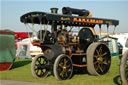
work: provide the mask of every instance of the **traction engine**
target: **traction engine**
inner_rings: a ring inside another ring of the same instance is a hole
[[[72,76],[73,71],[78,70],[81,68],[87,68],[87,71],[92,75],[103,75],[107,73],[109,71],[111,63],[111,56],[110,51],[107,45],[104,43],[98,40],[97,36],[95,33],[94,29],[95,25],[99,25],[100,29],[102,24],[107,25],[107,26],[112,25],[117,26],[120,22],[117,20],[110,19],[94,18],[88,10],[82,9],[76,9],[68,7],[63,7],[62,11],[63,14],[57,14],[58,8],[51,8],[52,13],[40,12],[30,12],[21,16],[21,22],[25,24],[25,25],[30,24],[32,24],[32,28],[34,28],[34,24],[38,24],[40,25],[40,29],[37,33],[37,36],[39,40],[40,44],[41,45],[37,45],[43,50],[44,55],[37,55],[32,61],[31,67],[32,75],[36,78],[42,78],[46,77],[51,73],[49,72],[53,72],[56,79],[61,80],[65,80],[71,78]],[[50,31],[47,27],[51,27]],[[41,30],[42,26],[44,26],[44,29],[42,29]],[[73,29],[75,28],[76,30]]]

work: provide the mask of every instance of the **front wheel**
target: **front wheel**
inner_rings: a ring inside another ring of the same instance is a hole
[[[54,76],[55,76],[57,80],[65,80],[71,78],[73,70],[72,61],[67,55],[61,54],[60,57],[59,55],[55,61],[54,66],[54,70],[53,68],[54,72]]]
[[[47,67],[48,62],[46,58],[41,54],[40,54],[36,56],[35,56],[33,60],[32,59],[31,67],[32,75],[36,78],[44,78],[48,76],[48,73],[49,71]]]
[[[124,85],[128,85],[128,61],[127,63],[128,59],[127,61],[128,57],[128,51],[126,51],[123,56],[121,60],[120,68],[120,72],[121,78],[124,84]]]

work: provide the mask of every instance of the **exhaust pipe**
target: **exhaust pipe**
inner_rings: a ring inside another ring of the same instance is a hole
[[[63,7],[62,9],[62,13],[68,15],[76,14],[80,16],[88,16],[90,12],[88,10],[84,9],[78,9],[67,7]]]

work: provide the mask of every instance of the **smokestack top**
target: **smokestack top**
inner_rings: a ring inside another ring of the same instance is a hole
[[[57,15],[58,9],[59,8],[51,8],[51,13],[56,13]]]

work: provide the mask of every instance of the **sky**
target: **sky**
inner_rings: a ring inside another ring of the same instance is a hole
[[[102,18],[115,19],[119,20],[119,24],[116,28],[115,32],[128,32],[128,13],[128,0],[2,0],[0,3],[1,8],[0,11],[0,29],[9,29],[18,32],[22,32],[26,31],[25,26],[24,24],[20,22],[20,18],[23,14],[34,11],[50,12],[50,8],[54,7],[59,8],[59,12],[61,15],[61,9],[64,7],[69,7],[81,9],[86,9],[90,11],[94,17]],[[110,26],[109,29],[110,32],[113,31],[114,27],[112,26]],[[102,26],[102,29],[105,30],[106,30],[106,26]],[[98,28],[99,29],[97,25],[95,28],[97,32]]]

